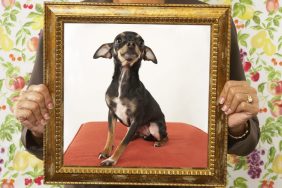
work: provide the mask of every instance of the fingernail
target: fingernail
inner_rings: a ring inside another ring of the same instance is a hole
[[[53,108],[53,104],[51,103],[48,104],[48,109],[52,109]]]
[[[48,120],[49,118],[50,120],[50,117],[48,113],[44,114],[44,119]]]
[[[225,99],[222,97],[220,97],[219,103],[222,104],[223,104]]]
[[[225,105],[222,107],[222,111],[224,111],[224,112],[229,108]]]

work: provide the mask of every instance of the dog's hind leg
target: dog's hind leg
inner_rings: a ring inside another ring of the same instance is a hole
[[[100,153],[98,158],[101,159],[105,159],[109,157],[112,151],[113,147],[114,138],[115,128],[117,120],[117,118],[116,118],[111,110],[109,110],[108,117],[108,131],[107,140],[104,148],[102,152]]]
[[[151,122],[149,128],[150,134],[158,141],[155,141],[154,145],[155,147],[159,147],[163,145],[168,141],[168,137],[167,135],[165,122]]]

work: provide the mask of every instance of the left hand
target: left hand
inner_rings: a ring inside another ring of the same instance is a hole
[[[245,129],[246,122],[254,116],[258,114],[259,110],[258,99],[256,90],[252,87],[245,81],[235,81],[231,80],[226,82],[222,91],[219,98],[219,104],[222,104],[221,109],[228,117],[228,125],[232,135],[240,135],[244,133]],[[248,101],[248,97],[252,99],[252,101]]]

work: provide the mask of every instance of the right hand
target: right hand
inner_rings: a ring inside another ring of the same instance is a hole
[[[16,117],[24,127],[28,128],[32,133],[35,137],[42,137],[43,135],[44,127],[47,123],[50,118],[49,111],[53,108],[53,104],[51,96],[50,96],[48,88],[45,85],[42,84],[38,85],[31,85],[27,90],[22,92],[15,104],[14,111],[14,113]]]

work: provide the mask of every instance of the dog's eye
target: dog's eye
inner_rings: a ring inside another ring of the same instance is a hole
[[[122,39],[121,38],[117,38],[116,41],[118,44],[122,42]]]
[[[144,41],[142,40],[141,39],[139,43],[141,46],[144,45]]]

